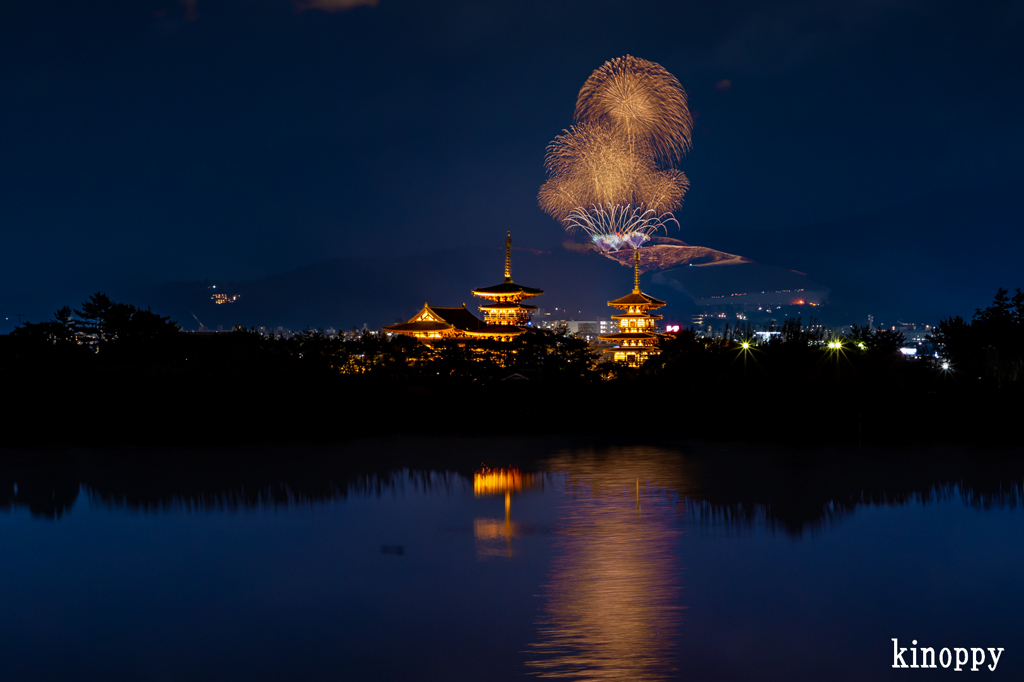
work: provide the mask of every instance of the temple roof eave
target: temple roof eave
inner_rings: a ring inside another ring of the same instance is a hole
[[[667,302],[655,298],[641,292],[633,292],[625,296],[607,302],[608,305],[613,307],[637,305],[641,305],[656,308],[666,306]]]
[[[488,287],[473,289],[471,293],[485,298],[489,296],[512,295],[518,294],[532,297],[542,295],[544,292],[540,289],[524,286],[510,282],[504,282],[500,284]]]
[[[413,322],[399,323],[394,325],[384,326],[382,329],[387,332],[398,333],[441,332],[456,329],[453,325],[447,323],[430,321]]]
[[[620,315],[611,315],[611,319],[664,319],[666,315],[655,315],[632,312]]]
[[[516,309],[530,311],[536,311],[537,307],[535,306],[516,303],[494,303],[490,304],[483,304],[477,307],[482,310]]]
[[[525,332],[525,328],[513,325],[491,325],[468,333],[472,336],[477,337],[499,337],[519,335]]]
[[[618,332],[620,333],[601,335],[598,338],[602,340],[614,341],[619,340],[642,339],[650,339],[657,340],[666,335],[650,332]]]

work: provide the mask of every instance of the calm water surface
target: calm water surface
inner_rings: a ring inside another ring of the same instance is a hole
[[[892,637],[926,647],[1004,647],[997,669],[984,677],[1019,678],[1024,669],[1021,617],[1024,605],[1024,514],[1018,507],[1021,480],[1014,465],[994,464],[971,480],[950,467],[930,474],[925,454],[893,467],[885,455],[824,467],[773,455],[714,451],[722,446],[592,448],[529,443],[538,456],[508,456],[492,441],[460,442],[493,470],[474,476],[475,466],[382,467],[353,473],[291,463],[258,479],[188,467],[171,477],[160,471],[115,477],[119,464],[73,466],[46,485],[53,466],[18,466],[0,478],[8,511],[1,513],[0,678],[14,680],[370,680],[383,679],[496,680],[529,678],[653,680],[857,680],[896,677],[948,677],[954,670],[892,670]],[[518,470],[498,469],[505,458],[519,460]],[[409,448],[411,444],[392,441],[373,448]]]

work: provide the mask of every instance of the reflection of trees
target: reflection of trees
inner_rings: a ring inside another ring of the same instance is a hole
[[[973,452],[965,447],[929,448],[797,448],[710,443],[669,448],[653,447],[568,449],[542,462],[550,470],[571,472],[572,481],[589,482],[598,490],[612,486],[617,479],[627,476],[679,493],[690,522],[720,526],[760,524],[792,534],[840,519],[860,506],[902,504],[917,500],[928,501],[955,494],[971,506],[1014,505],[1023,502],[1021,482],[1024,478],[1024,461],[1013,452]]]
[[[538,623],[539,641],[531,646],[532,660],[526,664],[538,676],[551,678],[657,680],[676,676],[672,654],[681,620],[679,601],[680,571],[674,545],[680,533],[676,506],[665,496],[651,493],[650,478],[641,477],[638,489],[636,473],[643,463],[658,468],[657,449],[624,449],[609,457],[570,457],[578,467],[568,470],[566,481],[567,502],[559,510],[559,531],[549,582],[544,589],[544,603]],[[556,468],[568,461],[557,457],[547,463]]]
[[[235,448],[122,450],[21,454],[11,450],[0,463],[0,510],[20,506],[39,516],[58,518],[72,507],[82,486],[92,502],[140,510],[174,507],[210,509],[321,503],[354,494],[373,495],[405,486],[437,487],[468,484],[481,460],[493,464],[515,463],[525,472],[539,469],[570,473],[570,482],[596,496],[642,483],[679,494],[689,520],[718,525],[761,523],[793,534],[838,519],[861,505],[896,504],[956,494],[971,506],[1014,505],[1023,502],[1024,461],[1012,452],[973,452],[965,448],[873,449],[808,449],[720,444],[705,444],[674,447],[610,447],[564,448],[551,457],[543,449],[556,441],[381,439],[341,445],[275,445]]]
[[[331,446],[270,446],[254,448],[173,449],[99,452],[80,451],[62,455],[9,455],[0,462],[0,510],[24,506],[34,515],[57,518],[72,508],[81,488],[91,503],[135,511],[157,511],[162,509],[215,510],[320,504],[354,495],[373,496],[403,490],[465,490],[465,474],[458,474],[446,458],[422,456],[419,464],[407,457],[381,456],[371,445],[366,448]],[[363,455],[355,458],[353,450]]]
[[[34,458],[25,458],[9,455],[0,470],[0,509],[9,510],[26,507],[33,516],[49,518],[59,518],[73,507],[80,491],[79,478],[72,462],[62,458],[54,460],[50,466]]]
[[[965,448],[925,448],[857,449],[853,448],[801,449],[733,446],[715,446],[686,457],[686,465],[694,483],[687,502],[690,518],[714,525],[760,523],[793,534],[834,521],[864,505],[894,505],[958,495],[971,506],[1016,505],[1021,502],[1024,462],[1015,453],[973,452]]]
[[[378,466],[365,462],[358,463],[323,454],[311,455],[307,453],[291,455],[250,453],[205,453],[201,456],[180,455],[148,461],[144,458],[102,462],[83,471],[83,482],[91,502],[143,511],[176,508],[207,510],[309,505],[344,499],[351,495],[373,496],[404,489],[417,490],[448,489],[462,480],[453,472],[404,467],[397,462],[390,466]]]

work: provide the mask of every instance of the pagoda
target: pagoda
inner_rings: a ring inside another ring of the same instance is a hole
[[[472,290],[472,294],[488,300],[489,302],[478,307],[484,315],[485,323],[489,326],[502,326],[508,329],[509,336],[519,335],[529,323],[532,315],[536,310],[535,306],[523,304],[521,301],[544,294],[543,290],[514,284],[511,275],[511,238],[509,232],[505,242],[506,251],[504,280],[501,284]]]
[[[613,354],[614,361],[624,363],[631,367],[638,367],[650,356],[660,353],[658,342],[660,335],[656,332],[657,325],[656,321],[662,319],[662,315],[650,315],[647,311],[665,306],[665,302],[643,293],[640,289],[640,259],[638,248],[634,253],[634,287],[632,293],[617,299],[608,301],[608,305],[622,310],[622,314],[612,315],[619,329],[618,333],[598,336],[600,340],[613,343],[615,347],[604,351]]]

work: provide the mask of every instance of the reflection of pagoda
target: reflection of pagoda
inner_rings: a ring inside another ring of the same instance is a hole
[[[531,474],[521,472],[518,468],[502,469],[492,469],[484,467],[474,473],[474,497],[505,494],[505,516],[504,521],[488,518],[474,518],[474,534],[477,541],[477,549],[478,557],[501,556],[508,558],[512,557],[512,539],[518,532],[517,525],[511,519],[511,496],[513,492],[519,492],[536,484],[538,478]]]
[[[537,310],[535,306],[525,305],[521,301],[543,294],[542,290],[514,284],[511,277],[511,238],[509,233],[506,239],[505,277],[503,283],[489,287],[472,290],[473,295],[486,299],[489,303],[479,306],[488,325],[505,325],[515,327],[528,326],[532,313]],[[520,330],[511,333],[516,335],[524,330]]]
[[[649,315],[648,310],[663,307],[666,303],[641,292],[639,280],[640,274],[640,256],[638,248],[634,253],[634,289],[630,294],[608,302],[608,305],[623,310],[624,314],[612,315],[620,331],[614,334],[602,335],[598,338],[604,341],[611,342],[617,346],[604,352],[614,353],[613,359],[618,362],[623,362],[632,367],[639,367],[648,357],[659,353],[658,342],[660,336],[656,330],[656,321],[663,318],[659,315]]]

